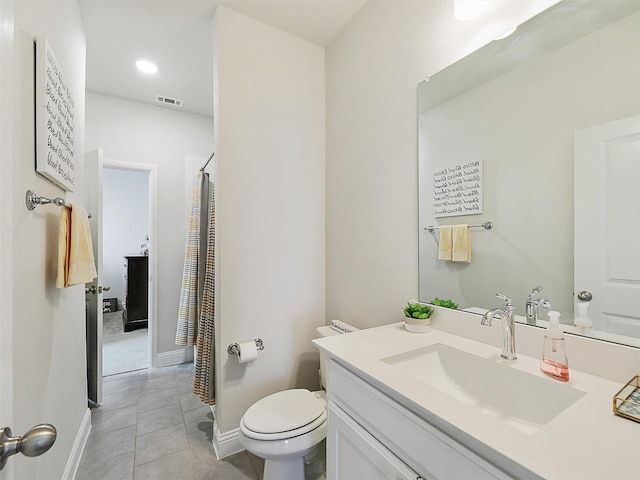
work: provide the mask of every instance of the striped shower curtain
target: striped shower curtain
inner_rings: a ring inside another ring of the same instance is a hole
[[[214,190],[208,174],[200,171],[196,175],[194,179],[188,228],[176,334],[176,344],[182,346],[196,346],[196,358],[194,368],[194,378],[193,391],[204,403],[211,404],[215,403],[214,384],[214,295],[215,277],[214,273],[215,263],[215,215]]]
[[[194,178],[186,243],[182,282],[179,305],[176,338],[176,345],[190,347],[195,344],[199,311],[199,291],[198,287],[199,273],[200,241],[200,231],[201,199],[202,188],[205,178],[203,172],[198,172]]]
[[[209,200],[207,241],[201,308],[200,309],[196,344],[197,352],[194,368],[194,379],[193,392],[200,397],[201,401],[210,405],[215,404],[214,331],[215,281],[215,211],[214,188],[213,184],[209,183],[207,174],[207,183]]]

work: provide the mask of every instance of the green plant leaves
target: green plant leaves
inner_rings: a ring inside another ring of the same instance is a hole
[[[404,313],[406,317],[420,319],[426,319],[430,318],[434,311],[431,307],[427,305],[423,305],[415,303],[408,303],[404,309]]]
[[[434,305],[453,309],[457,309],[458,308],[458,304],[457,304],[452,301],[448,299],[443,299],[435,298],[434,300],[430,302],[430,303]]]

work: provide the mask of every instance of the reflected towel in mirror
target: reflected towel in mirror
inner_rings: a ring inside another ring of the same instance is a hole
[[[471,238],[469,226],[465,224],[452,226],[452,261],[457,262],[462,262],[471,263],[471,245],[470,238]]]
[[[438,257],[439,261],[447,261],[471,263],[471,253],[470,230],[469,225],[465,224],[459,225],[446,225],[440,226],[440,233]]]
[[[439,249],[438,256],[438,260],[443,261],[452,261],[452,251],[453,247],[452,236],[452,226],[448,225],[440,227]]]

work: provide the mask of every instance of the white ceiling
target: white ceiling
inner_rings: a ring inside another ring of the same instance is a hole
[[[155,100],[156,95],[184,100],[183,111],[212,116],[213,109],[212,20],[215,6],[219,3],[319,45],[327,46],[363,6],[366,0],[78,0],[87,38],[87,68],[86,89],[90,91],[160,105]],[[137,58],[146,58],[155,62],[160,70],[154,77],[142,74],[134,67]]]

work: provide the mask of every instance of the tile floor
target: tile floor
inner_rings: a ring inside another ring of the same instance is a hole
[[[213,418],[209,407],[201,403],[191,391],[193,364],[144,370],[106,377],[103,384],[103,404],[92,411],[92,427],[75,480],[258,480],[262,478],[264,461],[246,452],[241,452],[223,460],[217,460],[212,448]]]

